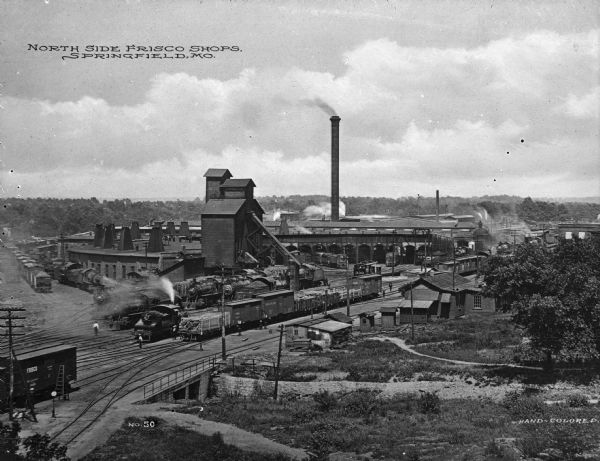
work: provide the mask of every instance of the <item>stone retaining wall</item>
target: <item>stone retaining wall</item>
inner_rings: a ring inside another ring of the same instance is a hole
[[[508,385],[479,387],[460,381],[432,381],[377,383],[346,381],[325,381],[299,382],[279,381],[278,395],[292,394],[298,396],[309,396],[324,390],[333,393],[345,393],[355,391],[359,389],[380,390],[384,396],[388,396],[400,394],[415,394],[421,391],[437,392],[439,397],[443,399],[470,398],[489,398],[497,401],[501,400],[508,391],[522,389],[521,385],[514,384]],[[272,395],[274,388],[274,382],[260,379],[237,377],[224,374],[214,378],[217,395],[238,394],[248,397],[258,392]]]

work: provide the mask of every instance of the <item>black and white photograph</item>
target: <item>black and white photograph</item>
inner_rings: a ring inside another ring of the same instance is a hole
[[[1,0],[0,11],[0,459],[10,461],[551,461],[600,460],[600,4],[594,0],[170,0]]]

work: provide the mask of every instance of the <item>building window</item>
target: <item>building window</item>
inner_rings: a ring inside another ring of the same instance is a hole
[[[474,295],[474,309],[482,309],[482,299],[481,295]]]
[[[293,335],[295,336],[299,336],[299,330],[298,328],[294,328],[293,331]]]
[[[122,265],[122,279],[125,279],[126,277],[126,266],[124,265]]]
[[[117,280],[117,269],[116,265],[113,265],[113,279]]]

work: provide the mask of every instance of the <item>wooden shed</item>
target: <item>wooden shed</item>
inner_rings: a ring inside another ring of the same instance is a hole
[[[400,312],[399,319],[399,323],[428,323],[430,315],[429,313],[431,308],[435,301],[413,300],[401,300],[399,308]]]
[[[359,313],[360,323],[360,330],[361,332],[365,332],[372,331],[375,327],[375,314],[369,313],[361,313],[360,315]]]
[[[382,328],[391,328],[395,327],[397,323],[396,319],[397,313],[398,301],[393,302],[395,303],[382,306],[379,310],[381,314],[381,322]]]

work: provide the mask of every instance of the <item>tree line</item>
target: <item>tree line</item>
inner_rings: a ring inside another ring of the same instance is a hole
[[[61,233],[68,234],[92,230],[96,223],[108,223],[127,224],[134,220],[146,225],[152,221],[199,221],[204,207],[204,201],[199,198],[192,200],[158,201],[134,201],[129,199],[99,200],[95,198],[83,199],[29,198],[0,198],[0,226],[9,227],[17,238],[35,236],[55,236]],[[555,203],[504,195],[465,198],[459,197],[441,197],[440,202],[440,213],[465,214],[475,214],[476,220],[482,219],[486,221],[485,213],[496,220],[506,217],[516,218],[528,222],[552,222],[569,220],[582,221],[592,221],[600,215],[600,204],[575,202]],[[436,201],[434,197],[419,197],[394,198],[378,197],[342,197],[346,210],[346,215],[380,215],[405,216],[436,213]],[[257,199],[267,214],[265,219],[271,219],[273,210],[287,210],[301,213],[308,207],[329,203],[329,197],[323,195],[261,196]]]
[[[552,368],[553,359],[557,354],[565,353],[582,358],[600,358],[600,238],[582,240],[575,238],[571,240],[562,240],[553,252],[534,244],[519,244],[511,257],[491,256],[486,263],[484,295],[502,299],[501,308],[512,313],[514,322],[523,328],[533,347],[545,354],[547,368]]]

